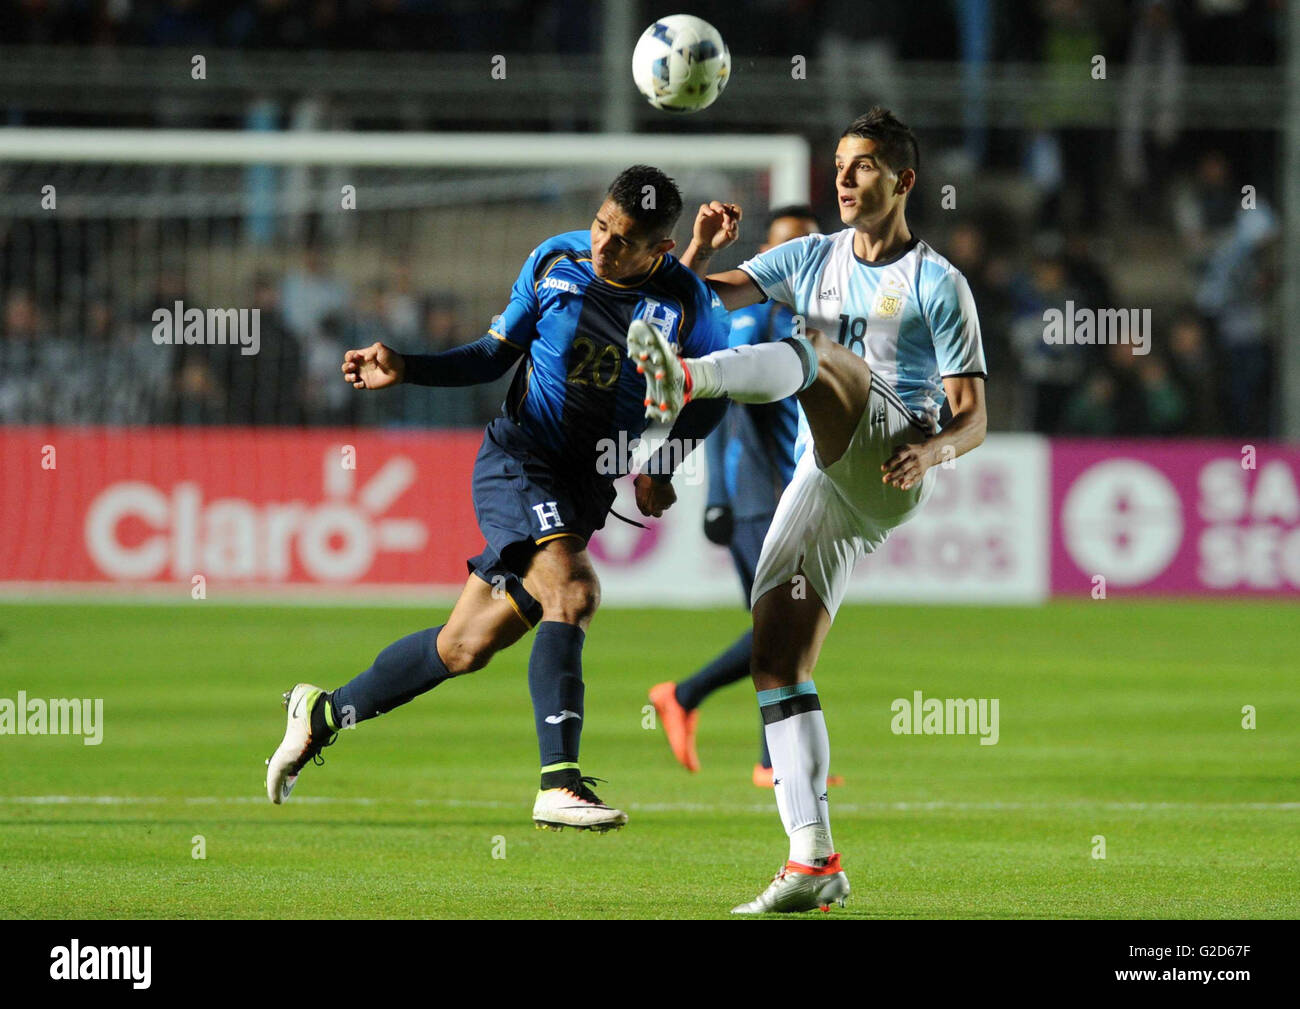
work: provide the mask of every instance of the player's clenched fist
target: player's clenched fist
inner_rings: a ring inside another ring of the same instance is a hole
[[[649,475],[643,473],[636,476],[634,480],[635,499],[639,510],[643,515],[658,518],[676,501],[676,493],[670,482],[661,482],[653,480]]]
[[[742,213],[738,204],[726,204],[715,200],[700,206],[694,226],[693,237],[696,245],[717,252],[737,240]]]
[[[344,379],[358,389],[379,389],[400,383],[403,379],[405,369],[402,355],[380,343],[376,342],[368,348],[346,351],[342,368]]]

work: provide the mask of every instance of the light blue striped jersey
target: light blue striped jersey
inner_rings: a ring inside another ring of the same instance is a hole
[[[790,305],[810,329],[818,329],[862,357],[877,377],[891,385],[922,424],[937,432],[939,413],[945,399],[942,378],[975,374],[985,378],[987,371],[975,305],[966,279],[951,263],[916,237],[902,252],[886,261],[871,264],[857,257],[853,249],[854,229],[847,228],[830,235],[815,234],[792,240],[751,258],[740,265],[768,298]]]

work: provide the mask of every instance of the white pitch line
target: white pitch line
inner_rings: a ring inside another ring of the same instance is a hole
[[[959,802],[935,800],[855,803],[833,803],[833,808],[844,813],[889,811],[922,812],[967,811],[971,812],[1036,811],[1082,809],[1124,812],[1222,810],[1261,811],[1300,811],[1300,802],[1125,802],[1078,800],[1035,802]],[[265,798],[258,796],[192,796],[184,797],[96,795],[89,796],[41,795],[37,796],[0,796],[0,804],[21,805],[271,805]],[[395,806],[497,809],[519,807],[521,803],[496,800],[301,796],[291,799],[292,804],[359,806]],[[666,803],[624,803],[628,810],[643,812],[735,813],[773,813],[775,802],[745,804],[666,802]]]

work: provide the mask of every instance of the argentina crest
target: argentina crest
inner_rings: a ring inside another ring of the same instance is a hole
[[[899,316],[906,294],[905,284],[900,280],[891,280],[884,283],[877,295],[874,306],[874,314],[881,318],[893,318]]]

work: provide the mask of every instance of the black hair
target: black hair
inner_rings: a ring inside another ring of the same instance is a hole
[[[767,220],[768,230],[778,220],[786,217],[813,221],[820,232],[821,227],[818,217],[810,205],[804,204],[790,204],[773,208],[769,213]]]
[[[651,243],[669,237],[682,212],[682,197],[674,181],[657,168],[645,165],[634,165],[622,171],[609,186],[606,196],[615,202],[620,209],[635,221],[639,229]]]
[[[919,173],[919,145],[911,129],[890,111],[880,106],[873,106],[868,112],[854,120],[841,135],[867,138],[876,141],[881,159],[897,174],[908,168]]]

